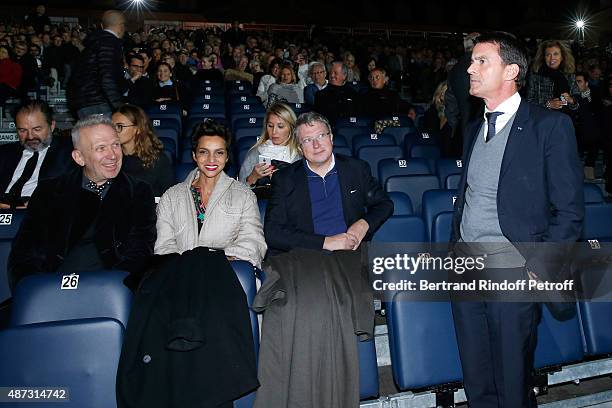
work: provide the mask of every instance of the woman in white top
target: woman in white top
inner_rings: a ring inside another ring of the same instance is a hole
[[[280,68],[282,64],[282,60],[275,58],[269,63],[268,70],[268,74],[264,75],[261,79],[259,83],[256,95],[259,97],[264,105],[267,105],[268,89],[272,84],[276,83],[277,78],[280,72]]]
[[[269,178],[276,169],[270,164],[271,160],[275,160],[288,163],[293,163],[301,158],[298,148],[298,144],[294,134],[296,120],[296,115],[290,107],[282,103],[276,103],[269,108],[266,114],[263,131],[257,142],[250,150],[247,154],[240,170],[239,179],[249,185],[261,184],[265,184],[269,183]],[[266,158],[266,162],[260,162],[260,157]]]
[[[193,158],[197,166],[184,181],[170,188],[163,194],[157,207],[157,238],[154,250],[155,254],[181,253],[199,246],[222,250],[230,260],[237,259],[247,261],[259,268],[267,249],[255,194],[244,184],[227,176],[223,171],[228,159],[230,136],[224,126],[211,119],[207,119],[195,128],[193,135]]]
[[[300,103],[304,103],[304,96],[303,87],[297,83],[297,77],[291,65],[288,64],[281,67],[279,76],[276,83],[271,85],[268,89],[268,93],[267,106],[270,106],[276,102]]]

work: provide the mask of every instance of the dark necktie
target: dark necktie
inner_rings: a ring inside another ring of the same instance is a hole
[[[497,118],[500,114],[501,116],[503,112],[487,112],[489,113],[485,113],[486,119],[487,117],[488,128],[486,137],[485,142],[489,142],[495,135],[495,126]]]
[[[34,152],[32,157],[27,161],[24,169],[22,174],[9,190],[9,195],[16,197],[21,197],[22,189],[25,184],[32,176],[36,167],[39,155],[39,152]]]

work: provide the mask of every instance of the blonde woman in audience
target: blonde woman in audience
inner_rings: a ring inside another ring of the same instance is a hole
[[[266,114],[263,131],[257,142],[249,151],[240,169],[239,179],[249,185],[265,185],[270,183],[270,178],[279,165],[286,163],[293,163],[301,158],[296,140],[293,134],[297,117],[290,107],[282,103],[275,103],[268,110]]]
[[[192,155],[197,167],[188,175],[184,181],[172,187],[162,196],[157,208],[157,239],[155,245],[155,254],[181,253],[199,246],[222,250],[230,260],[244,260],[259,268],[267,249],[255,195],[245,184],[231,178],[223,172],[229,157],[231,137],[225,126],[208,118],[194,129],[192,140]]]

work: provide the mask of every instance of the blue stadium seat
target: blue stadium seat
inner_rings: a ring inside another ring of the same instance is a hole
[[[262,128],[249,127],[247,128],[237,128],[233,133],[233,138],[236,142],[237,141],[244,137],[253,137],[258,138],[262,133]]]
[[[232,103],[230,106],[230,111],[232,115],[236,114],[255,113],[265,113],[265,108],[262,104],[258,103],[245,103],[240,102],[236,103]]]
[[[425,224],[428,238],[433,242],[433,238],[432,233],[434,220],[437,215],[443,212],[453,211],[456,198],[457,198],[457,190],[452,190],[441,189],[439,190],[431,190],[423,192],[422,201],[422,214]]]
[[[17,388],[61,386],[69,389],[69,402],[57,404],[69,408],[83,408],[116,407],[115,384],[124,331],[122,324],[115,319],[99,319],[95,318],[72,321],[43,323],[9,328],[0,332],[0,384]],[[25,407],[31,404],[18,404]],[[45,403],[32,405],[50,405]]]
[[[95,318],[114,319],[126,327],[128,321],[132,299],[132,292],[122,283],[128,274],[124,271],[110,270],[78,273],[78,286],[74,289],[60,289],[70,276],[52,273],[27,276],[18,283],[14,296],[10,323],[11,327],[40,323]]]
[[[349,147],[352,147],[352,141],[355,136],[361,134],[370,134],[375,132],[371,127],[337,127],[334,132],[334,136],[341,136],[345,138]]]
[[[359,149],[358,158],[367,162],[370,166],[372,176],[377,177],[378,175],[378,164],[381,160],[389,158],[397,160],[401,159],[403,156],[402,148],[398,146],[366,146]]]
[[[335,128],[348,127],[372,127],[374,123],[374,119],[369,117],[353,116],[355,117],[346,117],[337,119],[334,125]]]
[[[452,231],[452,223],[454,214],[453,210],[439,213],[435,216],[433,221],[431,235],[431,243],[442,243],[449,242],[451,237]]]
[[[7,263],[11,248],[12,242],[19,229],[21,223],[26,212],[25,210],[0,210],[0,303],[11,297],[11,293],[8,286]]]
[[[161,129],[170,129],[175,131],[179,136],[181,133],[181,121],[176,118],[151,118],[151,122],[154,132],[156,132]]]
[[[580,361],[583,359],[584,353],[580,323],[578,319],[578,314],[575,306],[570,318],[563,320],[559,320],[552,315],[546,304],[542,304],[542,314],[537,333],[537,342],[534,359],[534,368],[538,369],[546,367],[557,366]]]
[[[388,332],[393,376],[396,384],[400,390],[422,389],[455,382],[462,381],[462,374],[458,348],[456,341],[454,322],[450,302],[415,302],[403,298],[406,293],[397,293],[391,302],[386,303]]]
[[[361,148],[367,146],[396,146],[395,138],[390,135],[382,133],[383,134],[370,133],[372,134],[360,134],[353,137],[352,143],[352,147],[354,155],[358,156],[358,153]]]
[[[310,108],[307,104],[303,103],[286,103],[294,112],[296,116],[298,116],[303,113],[312,111],[311,110]]]
[[[334,154],[340,154],[345,156],[352,157],[352,152],[350,148],[346,146],[335,146],[334,144],[333,149]]]
[[[256,96],[247,94],[235,94],[230,97],[230,104],[239,103],[256,104],[261,104],[261,100]]]
[[[438,145],[437,140],[434,136],[426,132],[417,132],[406,135],[404,142],[405,151],[407,156],[409,156],[411,147],[416,144],[425,145]]]
[[[431,159],[436,160],[440,158],[441,154],[439,147],[434,145],[429,145],[415,144],[411,146],[408,157],[413,158],[420,158]]]
[[[582,234],[582,240],[596,239],[602,242],[612,242],[612,204],[604,203],[597,204],[585,204],[585,213]]]
[[[232,129],[236,130],[239,128],[255,128],[262,129],[264,124],[264,115],[259,114],[257,115],[253,115],[251,116],[247,115],[246,117],[242,116],[238,118],[232,118]]]
[[[394,206],[394,210],[393,214],[394,216],[399,215],[413,215],[413,210],[412,203],[409,196],[402,192],[392,192],[388,194],[389,198],[393,201]]]
[[[378,175],[381,185],[384,186],[388,178],[392,176],[413,175],[431,175],[428,161],[424,159],[401,159],[397,160],[393,159],[383,159],[378,164]]]
[[[436,172],[439,178],[441,186],[446,186],[446,180],[449,175],[456,174],[461,174],[463,170],[463,164],[462,160],[458,159],[448,159],[444,158],[442,159],[438,159],[435,164]]]
[[[206,103],[221,104],[225,104],[225,98],[221,90],[221,93],[205,93],[197,95],[194,97],[191,103],[194,104],[202,104]]]
[[[260,215],[262,225],[264,223],[265,215],[267,207],[268,200],[264,199],[258,199],[258,204]]]
[[[360,376],[360,399],[364,399],[368,398],[377,397],[379,393],[379,380],[375,344],[374,338],[370,340],[361,342],[358,341],[359,364]]]
[[[199,88],[197,85],[195,91],[197,96],[198,95],[206,95],[204,94],[218,95],[223,96],[224,94],[223,86],[217,83],[204,83],[199,86]]]
[[[161,129],[156,129],[155,133],[156,135],[164,145],[164,149],[171,153],[175,160],[177,159],[179,154],[178,143],[178,133],[173,129],[167,129],[159,128]]]
[[[605,200],[603,192],[597,184],[584,182],[584,203],[587,204],[604,203]]]
[[[333,144],[334,146],[343,147],[348,147],[348,143],[345,137],[341,135],[336,134],[333,138]]]
[[[444,187],[447,189],[458,189],[460,180],[461,178],[461,174],[452,174],[447,176],[445,182]]]
[[[225,115],[225,105],[224,101],[214,102],[204,101],[206,102],[196,102],[191,104],[189,110],[190,116],[207,116],[210,114],[221,114]]]
[[[432,175],[416,175],[414,176],[393,176],[388,179],[385,186],[385,190],[388,192],[397,191],[403,192],[410,196],[413,206],[415,214],[421,214],[421,205],[423,193],[426,191],[439,189],[439,182],[437,177]]]
[[[386,220],[376,232],[372,238],[372,242],[426,242],[427,240],[426,233],[423,221],[420,217],[405,215],[395,215]]]
[[[412,126],[401,126],[397,127],[389,126],[390,127],[385,127],[383,133],[391,135],[396,139],[396,144],[400,146],[404,145],[406,137],[412,134],[416,134],[416,128]]]
[[[233,113],[231,115],[231,128],[235,129],[238,127],[255,127],[263,128],[263,124],[265,116],[265,112],[258,111],[260,112]],[[249,124],[253,126],[244,126],[245,124]],[[236,125],[240,124],[240,126]]]
[[[255,276],[257,270],[249,263],[245,261],[232,261],[230,262],[245,293],[247,304],[250,308],[252,304],[257,291]],[[259,332],[258,319],[256,313],[249,309],[255,352],[256,356],[258,356],[259,346]],[[255,391],[245,396],[234,402],[234,408],[251,408],[253,405],[255,397]]]
[[[151,105],[146,108],[146,112],[150,117],[154,115],[157,117],[174,117],[178,116],[180,119],[181,113],[182,115],[182,110],[180,105],[176,103],[156,103]]]
[[[244,92],[252,93],[252,85],[250,82],[237,80],[235,81],[230,81],[226,82],[226,92],[229,92],[230,96],[231,94],[240,93],[246,93]]]
[[[597,356],[606,355],[612,353],[612,325],[610,325],[610,317],[612,314],[612,303],[595,301],[588,302],[580,301],[579,306],[580,316],[582,323],[586,346],[586,353],[591,356]]]
[[[379,120],[392,121],[399,121],[399,127],[404,127],[415,128],[414,122],[411,118],[404,114],[405,115],[390,115],[379,118]]]
[[[246,148],[249,149],[253,146],[254,146],[258,139],[254,136],[245,136],[236,141],[235,146],[235,150],[238,151]]]
[[[190,115],[187,120],[187,124],[184,128],[183,134],[185,138],[190,137],[194,128],[201,123],[207,119],[213,119],[221,123],[226,123],[225,115],[220,113],[214,113],[205,116],[203,115]]]
[[[174,168],[175,174],[175,179],[177,183],[183,182],[186,178],[189,173],[195,168],[195,163],[194,165],[193,161],[190,163],[183,163],[175,164]]]

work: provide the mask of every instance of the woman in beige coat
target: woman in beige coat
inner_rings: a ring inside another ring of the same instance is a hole
[[[206,120],[193,131],[193,158],[197,166],[184,181],[168,189],[161,198],[157,208],[157,239],[155,245],[155,254],[181,253],[199,246],[224,250],[229,259],[245,260],[259,268],[267,248],[265,241],[258,207],[255,195],[246,185],[227,176],[223,171],[228,159],[230,136],[224,126],[212,120]]]

